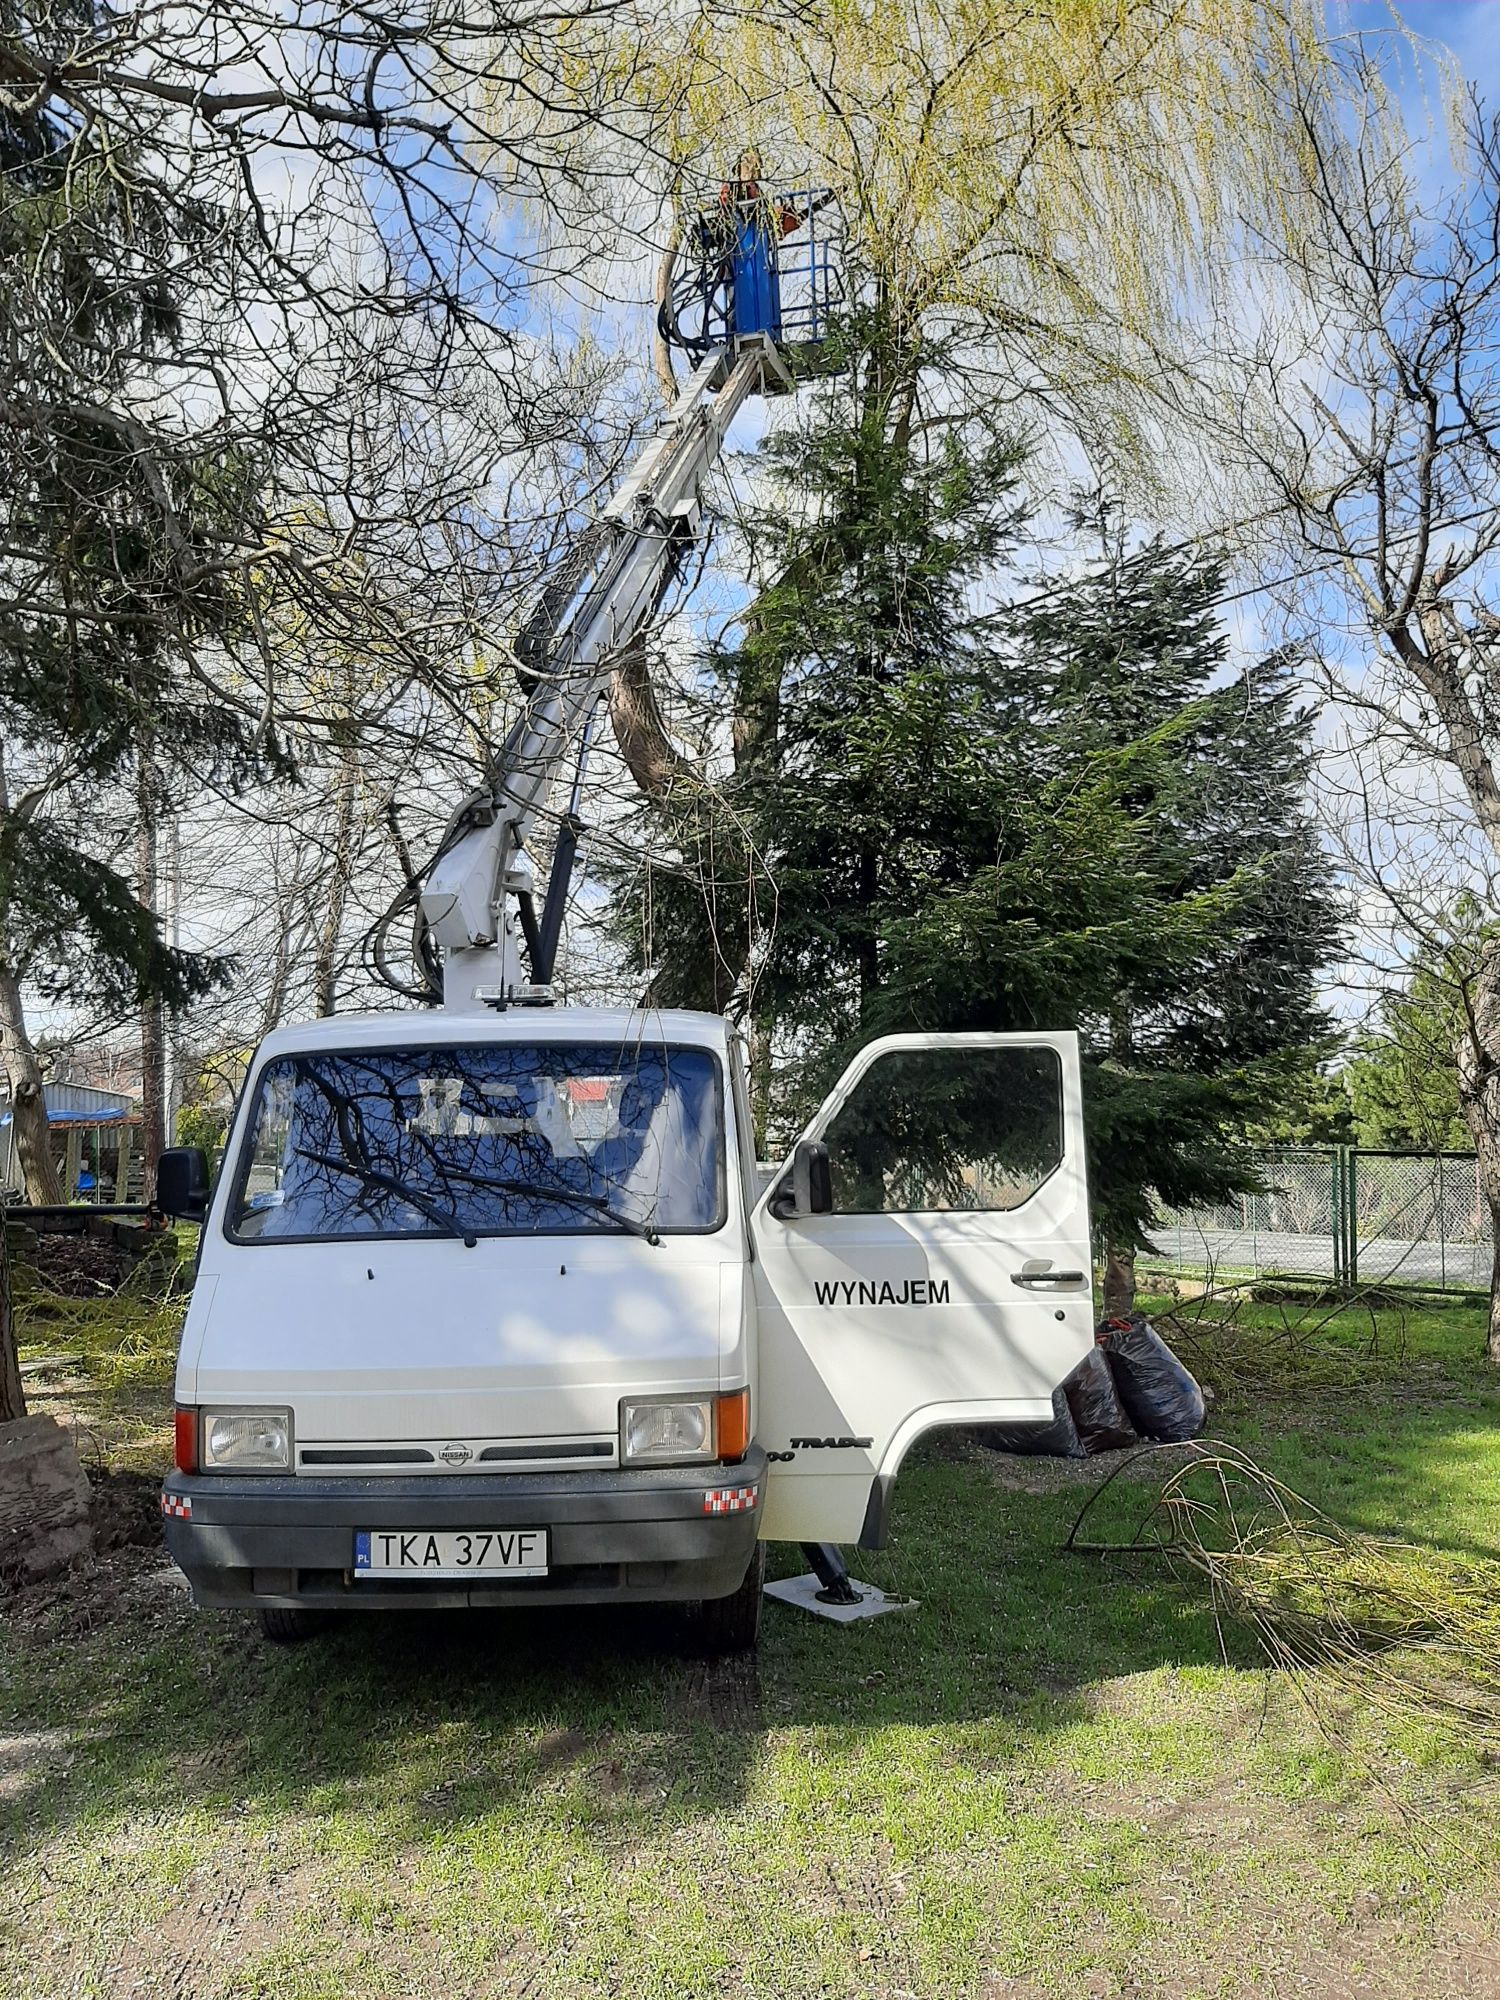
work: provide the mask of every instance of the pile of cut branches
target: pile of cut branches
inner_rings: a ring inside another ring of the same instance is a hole
[[[1221,1631],[1230,1620],[1251,1630],[1269,1659],[1307,1690],[1314,1679],[1388,1713],[1440,1718],[1462,1725],[1469,1738],[1500,1751],[1500,1563],[1347,1531],[1232,1445],[1202,1439],[1170,1450],[1180,1461],[1162,1483],[1127,1541],[1088,1541],[1081,1533],[1115,1475],[1095,1489],[1074,1523],[1066,1547],[1104,1555],[1154,1553],[1183,1575],[1207,1583]]]

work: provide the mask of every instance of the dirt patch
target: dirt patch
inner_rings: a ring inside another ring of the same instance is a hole
[[[589,1753],[592,1747],[591,1739],[579,1730],[571,1728],[558,1728],[546,1732],[536,1747],[535,1759],[537,1773],[541,1775],[558,1768],[568,1768],[581,1762]]]
[[[55,1728],[34,1730],[14,1735],[0,1735],[0,1802],[13,1802],[72,1759],[72,1740],[69,1730]]]
[[[1139,1444],[1127,1452],[1098,1452],[1094,1458],[1044,1458],[1041,1453],[1030,1456],[1016,1452],[995,1452],[976,1443],[971,1457],[989,1470],[996,1483],[1027,1494],[1053,1494],[1087,1486],[1100,1486],[1117,1471],[1121,1479],[1156,1483],[1182,1464],[1182,1453],[1167,1444]]]
[[[81,1638],[99,1629],[130,1621],[152,1628],[175,1616],[186,1601],[180,1573],[169,1563],[164,1550],[126,1545],[39,1583],[13,1590],[0,1599],[5,1624],[18,1635],[33,1635],[44,1643]]]
[[[128,1546],[161,1550],[163,1539],[159,1477],[132,1471],[90,1468],[90,1506],[96,1550],[102,1555]]]

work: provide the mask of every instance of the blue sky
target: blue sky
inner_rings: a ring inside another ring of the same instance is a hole
[[[1465,77],[1476,83],[1490,99],[1500,98],[1500,0],[1408,0],[1394,10],[1406,28],[1426,40],[1444,45],[1456,59]],[[1327,0],[1327,15],[1333,30],[1390,36],[1394,45],[1393,9],[1388,0]],[[1424,111],[1437,117],[1432,74],[1419,74],[1407,51],[1393,65],[1393,78],[1413,129],[1420,125]]]
[[[1500,83],[1500,0],[1410,0],[1400,10],[1403,21],[1415,31],[1449,46],[1467,74],[1490,90]],[[1346,18],[1352,27],[1376,26],[1390,17],[1384,0],[1348,0]]]

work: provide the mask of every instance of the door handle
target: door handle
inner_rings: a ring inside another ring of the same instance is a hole
[[[1069,1284],[1081,1284],[1086,1276],[1081,1270],[1065,1271],[1021,1272],[1011,1274],[1011,1281],[1014,1285],[1026,1287],[1064,1283]]]

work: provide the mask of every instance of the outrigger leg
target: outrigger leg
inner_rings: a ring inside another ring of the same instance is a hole
[[[853,1582],[838,1546],[827,1543],[801,1543],[802,1554],[812,1567],[809,1575],[776,1581],[765,1585],[766,1595],[836,1623],[850,1623],[917,1606],[914,1598],[888,1595],[873,1585]]]
[[[826,1543],[803,1543],[801,1549],[822,1586],[816,1594],[819,1602],[847,1606],[862,1603],[865,1595],[853,1582],[838,1545]]]

